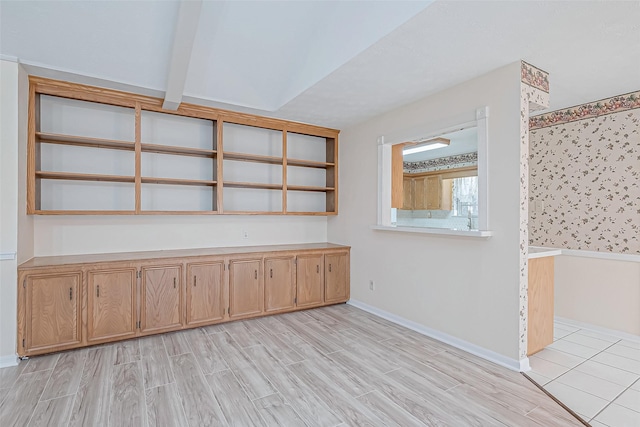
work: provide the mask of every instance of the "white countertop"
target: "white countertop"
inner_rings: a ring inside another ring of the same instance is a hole
[[[548,248],[542,247],[530,246],[528,250],[528,259],[542,258],[544,257],[557,256],[562,254],[562,250],[560,249]]]

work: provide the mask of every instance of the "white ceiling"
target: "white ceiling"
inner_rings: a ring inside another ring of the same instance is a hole
[[[183,101],[344,128],[523,58],[550,73],[552,110],[640,89],[640,1],[571,2],[559,1],[433,1],[204,1],[200,11],[195,39],[186,74]],[[6,58],[18,58],[30,73],[164,97],[167,86],[178,13],[180,1],[0,1],[0,53]]]

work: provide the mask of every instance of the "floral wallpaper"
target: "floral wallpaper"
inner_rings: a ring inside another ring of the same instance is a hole
[[[640,91],[613,97],[598,101],[570,108],[536,116],[530,118],[529,124],[531,130],[585,119],[633,109],[640,108]]]
[[[543,91],[549,94],[549,80],[548,73],[521,60],[521,82],[533,87]]]
[[[416,162],[403,162],[403,168],[405,173],[419,173],[440,170],[444,170],[470,166],[476,166],[478,161],[478,156],[477,152],[463,154]]]
[[[529,216],[529,243],[532,245],[618,253],[640,254],[640,91],[562,111],[553,112],[532,118],[531,122]]]

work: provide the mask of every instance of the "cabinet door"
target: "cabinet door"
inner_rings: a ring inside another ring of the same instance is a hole
[[[427,209],[427,178],[421,177],[423,178],[414,178],[414,189],[413,210],[423,210]]]
[[[262,263],[262,259],[250,259],[248,260],[231,260],[229,264],[229,317],[234,318],[243,317],[258,314],[263,311],[263,300]]]
[[[442,179],[441,174],[437,176],[433,176],[425,178],[426,186],[426,194],[425,207],[422,209],[437,210],[442,209]]]
[[[223,319],[226,306],[224,303],[224,261],[219,261],[203,264],[189,264],[187,268],[187,286],[186,290],[187,306],[187,317],[186,321],[188,325],[193,325],[209,323]]]
[[[163,331],[181,328],[182,310],[181,282],[182,270],[181,266],[160,266],[156,267],[142,267],[142,294],[141,317],[141,332],[146,333]]]
[[[343,302],[347,300],[349,296],[348,257],[348,253],[333,253],[329,254],[325,254],[325,302]]]
[[[445,210],[452,210],[453,204],[453,193],[452,195],[453,187],[453,179],[442,179],[442,191],[441,204],[440,209]]]
[[[82,272],[70,272],[68,273],[36,274],[27,276],[25,282],[26,291],[25,298],[26,334],[24,346],[26,351],[45,350],[54,350],[60,347],[79,344],[81,340],[81,294]]]
[[[88,282],[88,341],[106,340],[131,337],[135,335],[137,318],[136,303],[136,269],[132,268],[125,269],[96,271],[88,271]]]
[[[413,210],[413,184],[414,180],[410,178],[405,178],[403,181],[403,205],[402,209],[409,210]]]
[[[292,309],[295,305],[295,292],[293,271],[294,257],[287,257],[285,258],[269,258],[265,259],[265,277],[264,304],[265,312],[270,312],[287,309]]]
[[[318,305],[324,301],[324,255],[299,255],[297,258],[297,306],[300,307]]]

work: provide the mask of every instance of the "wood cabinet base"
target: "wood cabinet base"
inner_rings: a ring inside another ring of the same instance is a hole
[[[554,299],[554,258],[552,257],[529,259],[528,276],[528,316],[527,355],[531,355],[543,349],[547,346],[553,343]]]
[[[18,355],[30,356],[224,322],[345,302],[349,299],[349,247],[327,243],[226,248],[35,258],[18,267]]]

